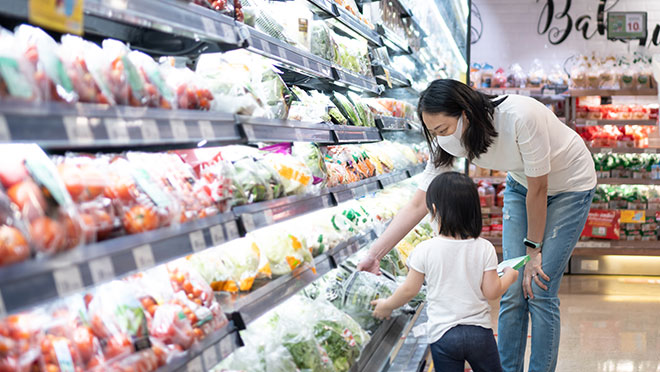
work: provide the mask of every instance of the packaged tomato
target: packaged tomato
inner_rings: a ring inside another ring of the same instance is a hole
[[[40,361],[41,371],[56,372],[74,371],[81,372],[86,369],[86,364],[83,360],[78,349],[78,344],[82,347],[84,352],[89,352],[93,346],[84,344],[85,342],[76,341],[76,337],[81,337],[81,334],[76,335],[77,330],[75,320],[77,316],[76,312],[71,312],[72,308],[68,306],[66,300],[55,303],[48,308],[48,319],[42,326],[42,334],[40,338],[40,346],[41,352]],[[78,302],[82,303],[81,298],[77,296]]]
[[[0,28],[0,98],[25,101],[37,101],[41,99],[38,89],[34,80],[34,67],[21,52],[22,47],[14,35],[10,32],[4,29]]]
[[[105,84],[109,89],[116,103],[121,105],[140,106],[145,106],[147,102],[142,77],[135,66],[128,57],[130,50],[126,45],[119,41],[111,39],[105,39],[102,44],[102,54],[97,57],[94,63],[99,69]],[[90,58],[94,59],[91,55]]]
[[[140,233],[171,225],[177,222],[180,214],[179,205],[174,197],[161,187],[157,179],[151,175],[150,170],[143,164],[129,162],[125,156],[117,155],[97,158],[108,163],[107,184],[103,194],[111,199],[117,214],[126,233],[131,234]]]
[[[153,349],[147,348],[128,355],[123,355],[107,362],[104,366],[97,368],[93,372],[109,371],[118,372],[148,372],[155,371],[159,365],[159,358]]]
[[[76,93],[80,102],[88,103],[111,104],[115,104],[112,94],[104,83],[99,71],[95,71],[89,68],[87,61],[91,58],[99,58],[103,51],[97,45],[87,41],[77,36],[67,34],[62,36],[61,41],[61,45],[58,50],[58,54],[62,61],[67,74]]]
[[[31,253],[30,247],[28,243],[29,236],[27,232],[27,228],[17,212],[11,208],[11,201],[0,187],[0,266],[6,266],[28,259]]]
[[[34,79],[43,99],[47,100],[73,103],[78,101],[78,96],[74,89],[71,81],[68,75],[64,71],[64,66],[58,54],[59,45],[47,34],[42,29],[27,25],[21,25],[16,28],[15,33],[16,39],[23,48],[23,52],[27,60],[32,66],[34,70]]]
[[[231,164],[222,158],[219,148],[198,148],[200,149],[180,150],[174,151],[183,161],[192,168],[196,175],[200,184],[200,189],[208,195],[213,201],[219,212],[223,213],[229,210],[234,195],[240,195],[241,192],[232,181],[232,177],[233,172]]]
[[[214,98],[212,93],[205,84],[203,80],[198,77],[195,73],[186,67],[180,68],[173,67],[172,62],[166,62],[161,64],[162,72],[166,79],[166,84],[175,92],[176,98],[176,106],[180,109],[203,110],[209,110],[211,106],[211,102]]]
[[[128,152],[126,156],[130,163],[149,171],[151,177],[163,191],[169,194],[175,200],[180,215],[177,222],[182,223],[188,221],[207,217],[220,212],[206,184],[196,176],[192,168],[183,162],[178,155],[170,153],[156,153]]]
[[[167,109],[176,108],[176,102],[173,90],[165,83],[165,79],[158,64],[149,56],[143,53],[137,51],[133,51],[128,54],[129,60],[135,65],[142,78],[144,85],[144,91],[146,98],[146,106]]]
[[[149,333],[147,326],[147,320],[143,308],[135,295],[137,290],[126,281],[113,281],[96,288],[88,305],[88,315],[91,329],[93,333],[101,342],[106,362],[120,356],[128,355],[141,350],[150,348]]]
[[[36,144],[5,144],[0,146],[0,156],[3,160],[3,165],[0,169],[0,181],[14,207],[20,212],[20,216],[27,226],[32,245],[38,253],[44,253],[51,254],[71,249],[84,243],[80,219],[72,200],[54,165],[42,150]]]
[[[0,322],[0,372],[30,372],[39,368],[40,346],[41,328],[46,319],[44,311],[33,311],[8,316]]]

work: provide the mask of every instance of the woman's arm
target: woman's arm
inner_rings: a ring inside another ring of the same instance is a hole
[[[494,300],[502,296],[506,291],[518,278],[518,271],[508,267],[504,269],[504,274],[502,277],[498,277],[497,270],[491,270],[485,271],[483,275],[481,289],[485,297],[489,300]]]
[[[400,210],[382,235],[373,244],[368,253],[359,264],[357,269],[361,271],[368,271],[376,274],[380,273],[379,261],[424,218],[427,213],[426,204],[426,193],[421,190],[417,190],[409,203]]]
[[[546,224],[547,208],[547,200],[548,178],[547,174],[539,177],[527,177],[528,185],[528,189],[526,199],[527,221],[527,239],[539,243],[543,241]],[[531,283],[533,279],[541,289],[547,290],[547,286],[540,280],[539,276],[548,281],[551,279],[542,271],[542,257],[541,250],[527,247],[527,254],[530,255],[530,262],[525,266],[523,282],[523,290],[525,297],[534,298]]]
[[[380,299],[372,301],[371,304],[376,306],[373,313],[373,316],[379,319],[390,318],[392,311],[402,306],[410,301],[419,293],[424,281],[425,275],[412,269],[410,269],[404,283],[387,299]]]

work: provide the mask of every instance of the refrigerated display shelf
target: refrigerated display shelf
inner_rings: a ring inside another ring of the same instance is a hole
[[[391,363],[387,371],[390,372],[408,372],[412,371],[421,372],[426,364],[430,349],[426,335],[421,335],[420,337],[416,337],[408,331],[402,338],[402,345],[395,357],[391,359]],[[411,322],[411,330],[417,326],[426,323],[428,320],[427,312],[425,310],[420,313],[418,317]]]
[[[337,16],[336,20],[352,31],[356,34],[365,39],[372,45],[378,47],[382,46],[382,41],[378,33],[347,10],[333,2],[334,11]]]
[[[567,91],[567,95],[572,97],[591,96],[653,96],[658,94],[657,88],[650,89],[584,89],[571,89]]]
[[[284,67],[311,77],[329,79],[333,79],[333,75],[332,66],[330,62],[273,37],[248,26],[242,25],[240,33],[248,35],[248,50],[263,55],[276,61]]]
[[[337,85],[355,88],[368,93],[378,94],[382,93],[384,87],[378,84],[374,77],[360,75],[333,64],[333,78],[332,83]]]
[[[629,178],[598,178],[598,184],[621,185],[660,185],[660,179],[651,179]]]
[[[660,153],[660,148],[642,148],[620,147],[590,147],[589,148],[592,153],[637,153],[656,154]]]
[[[413,176],[406,171],[396,171],[391,173],[381,175],[377,177],[381,188],[385,188],[390,185],[395,184]]]
[[[337,204],[350,200],[358,198],[375,191],[379,189],[379,182],[376,176],[347,185],[340,185],[329,189],[334,200]]]
[[[396,54],[397,53],[412,54],[413,52],[407,40],[404,39],[398,35],[393,31],[387,27],[381,24],[377,24],[376,29],[377,33],[382,36],[383,43],[386,47]]]
[[[411,127],[408,124],[408,120],[404,118],[383,116],[376,117],[376,126],[383,131],[400,131],[407,130]]]
[[[594,126],[599,125],[657,125],[658,121],[655,119],[650,120],[630,119],[602,119],[598,120],[588,119],[576,119],[575,122],[578,125]]]
[[[333,17],[333,18],[338,16],[338,14],[334,5],[334,2],[330,0],[308,0],[308,2],[312,4],[317,8],[324,12],[326,17]],[[320,15],[318,12],[315,14]]]
[[[349,143],[380,142],[382,139],[379,128],[350,126],[342,125],[336,125],[332,126],[335,137],[336,143],[340,144]]]
[[[401,73],[389,67],[378,65],[373,65],[372,68],[375,76],[378,83],[382,84],[383,86],[387,86],[391,83],[392,87],[401,88],[410,87],[411,85],[410,80]]]

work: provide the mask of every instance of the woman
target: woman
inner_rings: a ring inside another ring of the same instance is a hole
[[[374,243],[367,256],[360,262],[359,269],[378,273],[378,261],[426,215],[425,192],[434,176],[449,169],[456,157],[465,157],[480,167],[508,172],[503,207],[503,256],[507,259],[529,254],[531,259],[517,280],[502,297],[498,325],[498,347],[504,372],[523,372],[529,315],[532,319],[530,372],[554,371],[556,367],[560,332],[560,321],[558,291],[565,268],[586,221],[596,184],[595,168],[590,153],[580,137],[541,103],[529,97],[513,95],[499,97],[484,95],[457,81],[445,79],[433,81],[419,98],[418,111],[432,155],[417,191],[410,202],[399,212],[383,235]]]

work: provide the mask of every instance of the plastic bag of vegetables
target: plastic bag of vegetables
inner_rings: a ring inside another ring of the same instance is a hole
[[[307,167],[311,170],[313,178],[312,184],[317,185],[321,187],[325,186],[327,175],[327,170],[325,162],[323,160],[323,156],[318,145],[314,143],[304,142],[294,142],[291,151],[292,155],[296,157],[307,165]]]
[[[314,261],[311,253],[307,246],[305,240],[297,233],[293,233],[297,229],[289,223],[289,227],[285,224],[272,225],[268,228],[262,229],[249,234],[248,237],[252,239],[256,242],[267,261],[273,275],[278,276],[287,274],[299,267],[304,265],[308,265],[314,268]]]
[[[284,187],[284,191],[285,195],[289,195],[300,194],[306,191],[306,188],[312,184],[312,174],[310,170],[305,164],[295,157],[291,155],[291,143],[282,143],[261,148],[261,150],[269,152],[263,157],[263,161],[277,172],[281,180]]]
[[[244,200],[239,199],[235,201],[234,205],[239,205],[247,203],[251,203],[274,199],[283,196],[284,190],[279,177],[274,169],[261,162],[257,161],[261,159],[263,154],[257,149],[245,146],[226,146],[221,149],[221,153],[223,158],[231,162],[233,166],[233,171],[231,177],[236,187],[242,189],[244,196]]]
[[[340,93],[334,91],[333,95],[332,100],[336,105],[342,115],[349,120],[351,125],[361,126],[361,121],[357,112],[355,108],[351,102],[347,97]]]

